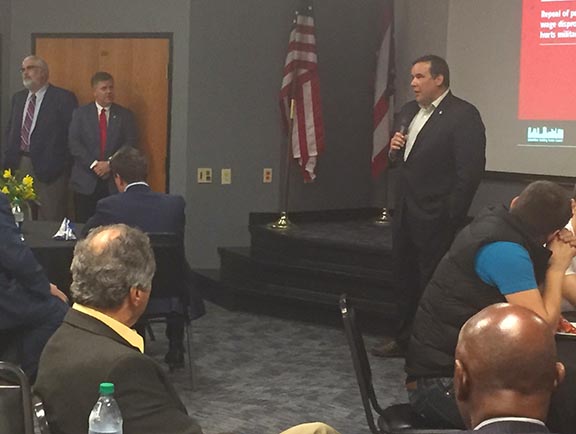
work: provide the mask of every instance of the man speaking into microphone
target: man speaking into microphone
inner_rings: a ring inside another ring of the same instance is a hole
[[[374,356],[395,357],[403,356],[409,339],[411,326],[419,299],[436,266],[451,244],[456,232],[466,221],[467,213],[483,174],[485,166],[485,128],[478,110],[471,104],[451,94],[449,67],[443,58],[433,55],[427,55],[414,60],[411,71],[411,87],[416,98],[403,106],[396,119],[395,134],[391,139],[388,154],[391,167],[397,167],[394,217],[392,226],[393,234],[393,250],[397,296],[402,322],[395,339],[372,349]]]

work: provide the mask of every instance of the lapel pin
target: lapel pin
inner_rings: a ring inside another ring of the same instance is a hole
[[[439,112],[439,115],[442,115],[443,113],[443,112],[441,109]]]

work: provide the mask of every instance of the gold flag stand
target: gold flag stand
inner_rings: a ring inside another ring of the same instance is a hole
[[[268,224],[268,228],[276,230],[287,230],[293,228],[294,224],[288,219],[288,202],[290,178],[290,160],[292,148],[292,136],[294,121],[293,123],[294,113],[294,108],[295,102],[292,97],[290,107],[288,143],[287,143],[285,157],[285,163],[283,204],[280,216],[274,223]]]

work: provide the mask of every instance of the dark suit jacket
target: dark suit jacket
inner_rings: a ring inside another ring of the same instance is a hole
[[[398,167],[398,177],[396,182],[395,219],[401,221],[404,212],[412,228],[423,224],[431,228],[439,224],[451,224],[457,227],[464,223],[467,213],[484,171],[485,165],[485,129],[479,113],[474,106],[449,92],[435,110],[419,133],[408,157],[404,163],[402,154],[393,164]],[[403,107],[397,117],[397,130],[403,125],[408,125],[419,110],[417,102],[412,100]]]
[[[53,301],[53,297],[50,293],[49,282],[41,266],[36,260],[32,252],[20,238],[20,232],[15,223],[8,199],[4,194],[0,193],[0,330],[6,330],[22,326],[33,322],[49,313],[48,307]]]
[[[88,418],[91,410],[98,398],[99,383],[104,382],[115,383],[115,397],[122,413],[124,434],[197,434],[202,432],[195,420],[188,416],[185,408],[160,366],[153,360],[140,352],[102,322],[85,314],[71,309],[66,316],[62,325],[51,338],[43,351],[34,390],[42,398],[52,434],[76,434],[88,432]]]
[[[147,185],[133,185],[124,192],[112,195],[98,201],[95,213],[84,226],[82,232],[84,237],[92,227],[121,223],[138,228],[145,232],[171,232],[184,236],[185,220],[185,200],[180,196],[154,192]]]
[[[76,97],[72,92],[49,84],[41,104],[35,126],[30,138],[30,155],[36,176],[42,182],[50,182],[54,180],[70,168],[70,155],[68,149],[68,130],[73,111],[78,106]],[[12,100],[12,108],[6,136],[4,167],[16,170],[20,165],[20,136],[24,109],[29,90],[23,90],[16,93]]]
[[[93,193],[97,184],[98,176],[90,169],[90,165],[96,160],[100,160],[100,140],[99,119],[96,104],[92,102],[75,110],[70,124],[69,139],[69,147],[74,161],[70,181],[70,185],[73,190],[82,194],[88,195]],[[113,103],[110,108],[107,131],[107,139],[105,157],[107,159],[122,146],[136,146],[138,140],[135,120],[132,111]]]
[[[98,201],[95,214],[85,223],[81,235],[86,236],[89,230],[98,226],[122,223],[138,228],[147,233],[164,232],[176,233],[184,239],[185,221],[185,200],[180,196],[154,192],[147,185],[133,185],[124,192],[112,195]],[[205,313],[204,304],[194,284],[194,278],[182,250],[184,265],[182,283],[186,285],[189,298],[191,319],[198,318]]]
[[[544,426],[535,423],[515,421],[503,421],[499,422],[495,422],[487,425],[478,430],[462,431],[462,433],[479,434],[518,434],[541,433],[549,433],[550,431]]]

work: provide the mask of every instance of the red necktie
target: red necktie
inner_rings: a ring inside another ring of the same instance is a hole
[[[24,121],[21,128],[21,140],[20,149],[25,152],[29,152],[30,148],[30,141],[31,129],[35,113],[36,95],[32,94],[29,99],[27,110],[25,116]]]
[[[101,111],[99,118],[100,140],[100,160],[103,161],[105,157],[106,144],[107,138],[107,127],[106,110],[104,107]]]

